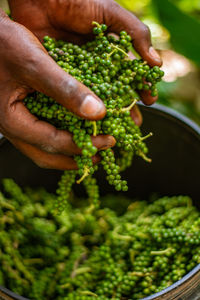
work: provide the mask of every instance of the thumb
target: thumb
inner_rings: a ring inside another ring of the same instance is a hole
[[[48,56],[45,52],[39,51],[38,53],[34,53],[35,57],[34,64],[34,69],[30,75],[31,75],[28,79],[28,84],[33,88],[39,91],[52,98],[75,114],[86,119],[94,120],[98,120],[103,118],[106,113],[106,109],[102,101],[91,91],[85,86],[68,74],[57,65],[52,58]]]

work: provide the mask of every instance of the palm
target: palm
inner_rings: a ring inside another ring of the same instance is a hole
[[[19,10],[16,6],[13,12],[13,16],[15,20],[21,23],[31,30],[40,40],[46,35],[60,39],[78,43],[82,43],[88,40],[92,37],[92,21],[98,21],[99,23],[103,23],[105,14],[104,13],[104,5],[97,5],[95,1],[89,0],[82,1],[80,0],[74,0],[62,1],[62,5],[57,1],[52,1],[46,0],[45,3],[41,3],[41,1],[27,1],[26,6],[26,15],[19,7]]]

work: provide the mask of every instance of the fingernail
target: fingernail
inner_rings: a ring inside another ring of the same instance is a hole
[[[160,63],[162,63],[162,61],[159,54],[158,53],[152,46],[149,48],[149,53],[154,59],[155,60]]]
[[[131,112],[131,116],[134,121],[136,125],[140,127],[142,125],[143,119],[142,115],[138,107],[139,106],[134,106],[134,107]]]
[[[99,150],[105,150],[111,148],[115,146],[116,142],[115,138],[112,136],[107,136],[107,143],[101,146]]]
[[[91,95],[87,95],[84,100],[80,108],[82,113],[86,116],[89,117],[94,117],[99,115],[103,113],[105,109],[102,102],[101,102],[97,99]]]
[[[140,127],[142,124],[142,118],[138,116],[134,116],[134,121],[136,125]]]

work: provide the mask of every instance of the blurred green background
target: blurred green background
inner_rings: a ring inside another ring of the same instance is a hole
[[[164,81],[159,84],[159,102],[169,106],[183,113],[200,124],[200,0],[117,0],[123,7],[136,14],[144,23],[150,27],[154,47],[158,49],[163,61],[163,69],[165,73]],[[7,10],[7,4],[6,0],[0,0],[0,6]]]
[[[153,44],[159,51],[163,61],[163,69],[165,73],[164,81],[159,86],[159,102],[169,106],[183,113],[200,124],[200,0],[117,0],[122,6],[136,14],[145,24],[149,26],[151,31]]]

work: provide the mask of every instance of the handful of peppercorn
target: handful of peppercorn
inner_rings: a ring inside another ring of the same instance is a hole
[[[132,46],[131,38],[125,31],[121,31],[119,39],[117,39],[111,35],[106,35],[107,26],[93,22],[94,26],[94,33],[96,37],[93,41],[81,46],[76,45],[62,41],[57,41],[49,37],[44,37],[44,47],[48,50],[49,54],[57,63],[64,70],[91,89],[105,104],[107,111],[106,117],[102,120],[96,122],[92,121],[84,120],[76,116],[50,98],[40,93],[36,93],[32,96],[28,96],[24,101],[27,108],[40,119],[47,121],[55,126],[59,129],[70,131],[73,135],[73,139],[76,144],[82,151],[82,155],[75,157],[79,170],[77,171],[66,171],[63,176],[59,184],[57,200],[55,204],[55,211],[60,214],[68,205],[68,201],[72,186],[75,182],[80,183],[83,181],[93,209],[98,208],[99,204],[99,195],[97,181],[92,176],[99,166],[93,166],[92,157],[97,153],[97,149],[93,146],[90,135],[107,134],[114,136],[117,142],[116,146],[120,155],[117,159],[111,149],[100,151],[101,159],[101,163],[106,173],[109,184],[114,186],[117,191],[128,191],[127,181],[121,178],[120,173],[132,164],[133,155],[137,155],[149,162],[150,160],[146,155],[148,150],[144,142],[145,139],[152,135],[151,133],[147,136],[143,138],[139,128],[134,122],[130,115],[130,111],[139,99],[137,91],[151,91],[152,97],[157,95],[156,83],[159,82],[164,74],[157,66],[150,68],[147,63],[140,59],[130,60],[128,53]]]

